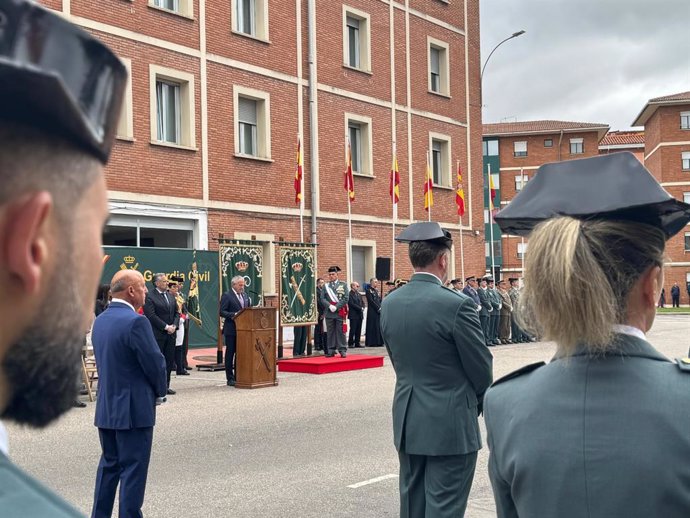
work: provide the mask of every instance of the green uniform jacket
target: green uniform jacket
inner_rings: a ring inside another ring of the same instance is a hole
[[[329,308],[331,304],[331,300],[329,296],[327,288],[331,286],[331,283],[326,283],[321,293],[321,302],[325,308],[324,313],[326,319],[343,319],[338,313],[341,308],[347,305],[349,298],[349,290],[345,282],[339,280],[334,282],[335,286],[331,288],[338,299],[335,312],[331,312]]]
[[[415,273],[409,283],[389,294],[382,302],[381,325],[382,335],[396,373],[396,382],[393,406],[394,444],[398,451],[416,455],[456,455],[474,452],[482,448],[478,420],[478,402],[492,381],[492,356],[485,344],[474,301],[466,296],[444,287],[434,275]]]
[[[568,359],[556,358],[544,366],[506,377],[487,391],[484,408],[490,453],[489,471],[499,518],[614,518],[687,518],[690,513],[690,372],[681,370],[641,338],[620,334],[616,351],[597,357],[588,356],[583,349]]]
[[[493,312],[492,310],[491,316],[498,316],[501,308],[501,299],[500,295],[496,289],[488,289],[487,292],[489,296],[491,303]]]
[[[83,515],[45,487],[11,463],[7,457],[0,453],[0,518],[82,518]]]
[[[484,289],[480,287],[476,290],[480,300],[481,309],[478,316],[485,317],[489,317],[493,309],[491,298],[490,294],[488,289]]]

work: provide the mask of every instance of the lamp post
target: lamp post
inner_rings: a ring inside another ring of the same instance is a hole
[[[525,30],[520,30],[501,41],[493,48],[485,61],[480,73],[480,106],[483,111],[483,74],[491,57],[498,48],[504,43],[520,36],[526,32]],[[492,208],[493,200],[491,199],[491,195],[489,192],[489,208],[490,241],[491,276],[495,275],[494,241],[493,234],[493,212]],[[488,175],[491,175],[489,164]],[[486,185],[490,185],[489,181]]]

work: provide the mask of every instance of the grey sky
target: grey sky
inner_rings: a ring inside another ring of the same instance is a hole
[[[485,71],[483,81],[483,122],[498,122],[549,119],[604,123],[610,125],[612,130],[628,128],[649,99],[690,90],[690,0],[480,0],[482,66],[495,44],[523,28],[527,33],[503,44],[493,55]]]

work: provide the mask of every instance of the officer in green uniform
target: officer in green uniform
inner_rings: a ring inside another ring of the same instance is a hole
[[[81,372],[80,356],[87,329],[93,317],[93,297],[96,292],[102,265],[101,233],[108,215],[107,190],[102,169],[109,156],[117,128],[127,71],[115,54],[92,36],[30,0],[0,0],[0,289],[3,294],[0,304],[3,323],[0,335],[0,418],[35,427],[44,427],[71,408],[76,396],[76,382]],[[13,464],[7,456],[12,453],[3,427],[0,423],[0,517],[43,518],[81,517],[79,512]],[[51,301],[51,294],[60,294],[60,302]]]
[[[409,257],[415,272],[407,284],[389,294],[382,302],[381,325],[383,339],[396,373],[396,382],[393,406],[394,444],[399,453],[400,469],[400,517],[405,518],[455,518],[463,516],[473,478],[478,450],[482,447],[478,420],[482,397],[492,379],[492,356],[485,344],[474,300],[444,286],[449,272],[451,239],[450,233],[433,222],[411,224],[395,239],[409,243]]]
[[[487,279],[487,293],[491,302],[492,310],[490,314],[490,344],[499,345],[500,341],[498,338],[498,330],[500,318],[500,311],[502,307],[502,304],[500,296],[496,289],[493,277],[489,276]]]
[[[491,332],[490,319],[493,309],[487,285],[488,278],[483,276],[480,280],[480,285],[476,291],[480,302],[481,308],[479,312],[479,317],[486,346],[490,346],[495,345],[491,339]]]
[[[328,270],[329,281],[325,284],[321,294],[321,302],[325,310],[325,318],[327,326],[327,349],[325,352],[325,357],[334,357],[336,349],[342,358],[346,357],[347,353],[346,335],[344,328],[347,317],[347,305],[349,297],[349,291],[345,282],[339,280],[340,267],[336,266],[331,266]]]
[[[688,518],[690,508],[690,360],[669,361],[650,344],[645,335],[653,325],[659,293],[663,285],[666,240],[686,227],[690,219],[690,206],[671,197],[631,153],[618,153],[542,166],[531,181],[495,219],[505,234],[530,236],[530,252],[527,256],[520,305],[529,329],[558,346],[551,363],[530,365],[496,382],[486,393],[484,410],[490,451],[489,472],[499,518],[585,517]]]

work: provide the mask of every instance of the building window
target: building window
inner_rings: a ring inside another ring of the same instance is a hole
[[[151,95],[151,137],[152,143],[168,144],[192,148],[195,146],[195,117],[194,94],[194,75],[152,65],[150,65]]]
[[[428,87],[429,91],[447,96],[450,92],[449,83],[449,46],[445,42],[428,37]]]
[[[684,203],[690,204],[690,192],[684,192],[683,195],[683,199]]]
[[[234,28],[236,32],[264,40],[268,40],[268,19],[267,0],[232,0],[232,15],[235,21]]]
[[[498,140],[485,140],[482,142],[483,152],[483,156],[499,156],[499,151]]]
[[[193,0],[149,0],[149,5],[161,9],[183,16],[189,17],[189,18],[193,17]]]
[[[373,175],[372,142],[371,119],[372,118],[345,113],[346,130],[349,138],[351,152],[353,173],[364,175]]]
[[[684,250],[687,252],[690,252],[690,232],[685,232]]]
[[[581,138],[574,138],[570,139],[570,154],[583,154],[584,152],[583,143],[583,139]]]
[[[164,81],[156,81],[157,124],[157,141],[177,144],[181,144],[181,119],[180,88],[180,84]]]
[[[545,148],[549,148],[553,147],[553,140],[551,139],[545,139],[544,142],[544,146]]]
[[[515,188],[516,192],[520,192],[529,179],[529,178],[526,174],[524,175],[519,175],[515,176]]]
[[[151,247],[188,249],[194,247],[194,241],[195,221],[175,218],[169,218],[138,216],[128,216],[113,214],[103,232],[103,245],[110,246]]]
[[[518,141],[514,142],[514,156],[517,157],[523,157],[527,156],[527,142],[525,141]]]
[[[376,242],[369,240],[365,240],[353,239],[351,242],[348,240],[350,251],[349,257],[347,258],[351,266],[352,278],[348,282],[358,282],[363,291],[364,287],[375,274]]]
[[[370,16],[369,14],[347,6],[343,6],[343,40],[344,64],[349,67],[368,72],[371,70],[370,59]]]
[[[430,165],[432,172],[432,176],[434,185],[447,187],[451,185],[450,180],[450,137],[443,135],[431,133],[430,136]]]
[[[690,129],[690,112],[681,112],[680,117],[680,129],[682,129],[686,130]]]
[[[271,159],[270,104],[270,97],[267,93],[235,85],[233,90],[234,100],[234,118],[236,122],[235,141],[235,152],[239,156]]]
[[[526,251],[527,249],[528,243],[518,243],[517,246],[517,258],[519,259],[523,259]]]
[[[682,170],[690,170],[690,152],[682,152]]]
[[[133,112],[132,87],[131,60],[126,58],[120,58],[127,70],[128,76],[126,87],[123,98],[121,112],[116,133],[116,137],[123,139],[133,139]]]

